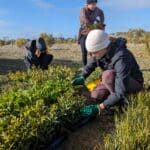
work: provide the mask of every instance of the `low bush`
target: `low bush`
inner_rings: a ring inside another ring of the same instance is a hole
[[[53,138],[58,135],[62,133],[62,121],[68,121],[72,122],[76,119],[80,118],[79,111],[80,108],[83,104],[83,97],[78,95],[76,91],[78,90],[72,87],[72,82],[74,75],[70,68],[63,67],[51,67],[48,71],[44,71],[33,69],[33,71],[26,72],[18,72],[15,74],[8,74],[8,80],[10,85],[9,88],[2,91],[0,97],[0,149],[4,150],[7,149],[25,150],[36,149],[42,149],[46,144],[50,143]]]

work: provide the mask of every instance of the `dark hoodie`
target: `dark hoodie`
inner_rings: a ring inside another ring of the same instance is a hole
[[[26,43],[25,48],[26,48],[26,52],[24,61],[28,69],[31,69],[33,64],[34,65],[37,67],[40,66],[40,68],[44,69],[48,69],[48,65],[50,64],[53,59],[53,56],[49,54],[46,53],[47,47],[46,48],[46,43],[43,38],[39,37],[41,38],[39,38],[36,40],[30,40]],[[37,49],[41,52],[40,58],[39,56],[38,58],[35,54],[35,53]]]
[[[83,75],[85,79],[94,71],[96,67],[100,67],[103,71],[108,70],[114,70],[116,75],[115,80],[115,93],[110,95],[104,102],[104,106],[107,108],[108,108],[112,106],[125,98],[126,98],[127,90],[127,88],[129,84],[129,79],[132,78],[139,82],[142,86],[143,84],[143,77],[142,73],[139,68],[139,66],[133,55],[126,47],[126,40],[122,38],[118,38],[116,41],[116,42],[110,44],[107,54],[105,56],[98,60],[92,58],[91,62],[86,66],[83,72]]]

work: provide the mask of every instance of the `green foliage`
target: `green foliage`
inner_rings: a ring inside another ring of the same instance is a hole
[[[104,140],[105,145],[105,149],[110,150],[114,149],[115,150],[146,150],[150,149],[150,142],[149,144],[150,138],[150,102],[149,97],[150,99],[150,93],[144,92],[136,96],[132,96],[130,99],[131,104],[130,105],[126,113],[122,116],[116,116],[116,120],[115,122],[116,128],[115,132],[106,136]],[[100,147],[96,148],[99,149],[99,148]]]
[[[100,28],[100,24],[96,23],[94,24],[88,24],[87,27],[89,30],[99,29]]]
[[[56,37],[55,39],[55,43],[59,43],[61,44],[65,43],[63,44],[69,44],[76,43],[77,39],[77,37],[71,38],[72,37],[68,38],[60,37]]]
[[[145,42],[145,39],[147,42],[147,38],[148,40],[150,36],[150,32],[148,32],[142,29],[131,29],[127,32],[118,32],[114,34],[118,37],[121,36],[126,38],[127,39],[129,43],[141,43]]]
[[[26,44],[27,40],[22,38],[18,39],[17,39],[15,43],[18,48],[21,48]]]
[[[102,71],[98,68],[87,78],[86,82],[87,84],[92,82],[96,80],[101,78]]]
[[[0,47],[1,47],[5,45],[5,41],[4,40],[0,40]]]
[[[35,69],[33,71],[25,72],[18,72],[15,74],[9,74],[8,77],[9,84],[11,85],[10,87],[1,93],[0,98],[0,149],[14,149],[19,150],[42,149],[44,145],[49,144],[52,138],[58,134],[62,131],[62,125],[61,121],[72,121],[76,118],[80,118],[79,111],[78,111],[83,104],[83,97],[78,95],[78,93],[76,93],[76,89],[73,88],[71,83],[74,76],[73,72],[69,68],[63,67],[58,67],[51,67],[48,71],[44,71]]]

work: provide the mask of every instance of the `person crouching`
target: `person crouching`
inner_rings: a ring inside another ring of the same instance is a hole
[[[82,75],[75,79],[73,84],[75,85],[79,85],[84,84],[84,82],[89,76],[96,68],[96,67],[100,67],[103,70],[101,82],[91,93],[91,96],[93,100],[98,102],[100,104],[96,105],[92,105],[86,106],[82,109],[82,113],[86,115],[87,114],[94,111],[98,112],[101,110],[109,109],[114,106],[117,105],[122,105],[127,102],[128,95],[130,94],[134,94],[140,92],[143,88],[143,75],[135,58],[131,52],[127,49],[126,45],[127,41],[126,40],[122,38],[118,38],[113,42],[111,42],[109,37],[107,33],[104,32],[106,31],[100,30],[92,30],[88,35],[86,41],[86,47],[88,51],[88,53],[92,56],[91,63],[87,64],[83,71]]]
[[[52,61],[53,59],[53,55],[47,53],[47,49],[46,44],[43,38],[42,39],[41,37],[36,40],[29,40],[26,44],[25,46],[26,52],[24,60],[25,64],[27,68],[28,69],[32,69],[33,65],[34,66],[38,68],[42,68],[40,69],[47,70],[48,68],[48,67]]]

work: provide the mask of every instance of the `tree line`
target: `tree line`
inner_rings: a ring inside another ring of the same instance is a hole
[[[42,33],[41,32],[40,37],[41,37],[45,40],[48,47],[51,47],[53,44],[58,43],[66,43],[70,44],[71,43],[75,43],[77,39],[76,37],[72,38],[73,37],[66,38],[62,36],[58,37],[54,37],[52,34]],[[4,39],[0,39],[0,47],[7,45],[15,45],[19,48],[20,48],[24,47],[25,43],[30,39],[21,38],[15,39],[17,40],[13,39],[9,40],[9,38],[6,39],[5,37]]]
[[[145,44],[145,46],[149,53],[150,53],[150,32],[146,31],[142,29],[129,29],[129,31],[127,32],[118,32],[111,35],[113,35],[117,37],[125,37],[128,41],[128,43],[140,44],[141,43]],[[58,37],[54,37],[52,34],[42,33],[39,35],[45,40],[48,47],[51,47],[53,44],[58,43],[67,43],[65,44],[75,43],[77,41],[77,37],[71,38],[66,38],[62,36]],[[0,40],[0,47],[4,46],[5,45],[15,45],[20,48],[22,48],[28,40],[29,39],[19,38],[15,40],[13,38],[12,40],[8,40],[8,38],[4,38],[3,40]]]

